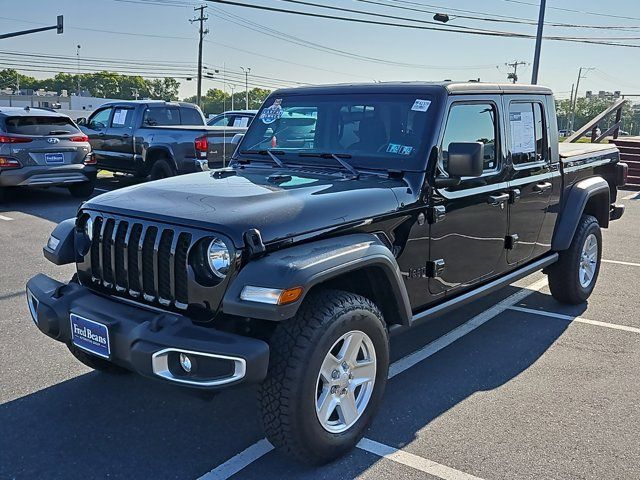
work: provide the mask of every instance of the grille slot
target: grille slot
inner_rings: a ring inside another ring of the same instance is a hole
[[[185,309],[189,306],[188,263],[189,250],[199,236],[179,228],[159,226],[133,220],[97,215],[93,217],[94,229],[87,267],[91,267],[91,279],[102,287],[133,298],[141,297],[144,301],[168,306],[172,305],[180,309]]]

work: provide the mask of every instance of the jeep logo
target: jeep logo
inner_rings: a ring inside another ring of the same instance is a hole
[[[59,140],[60,139],[51,137],[52,138],[47,138],[47,142],[51,144],[55,144],[59,143]]]

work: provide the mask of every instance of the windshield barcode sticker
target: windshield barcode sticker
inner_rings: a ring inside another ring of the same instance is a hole
[[[432,101],[420,99],[416,99],[411,109],[413,111],[426,112],[428,109]]]

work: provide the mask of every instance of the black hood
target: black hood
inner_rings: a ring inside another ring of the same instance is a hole
[[[259,230],[265,243],[340,225],[351,222],[371,219],[398,210],[399,203],[392,189],[399,186],[405,191],[407,186],[402,180],[392,180],[380,176],[364,175],[357,179],[347,178],[341,175],[305,171],[250,167],[214,172],[205,172],[175,177],[129,187],[103,194],[88,201],[83,208],[166,223],[200,228],[220,233],[229,237],[237,248],[243,247],[243,233],[254,227]]]

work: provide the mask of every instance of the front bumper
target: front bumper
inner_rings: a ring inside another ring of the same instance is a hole
[[[16,169],[8,169],[0,172],[0,186],[61,186],[91,181],[95,179],[97,172],[96,167],[91,165],[87,166],[80,164],[75,165],[47,166],[29,166]]]
[[[197,325],[183,315],[126,304],[97,294],[76,283],[63,284],[40,273],[27,282],[27,298],[34,321],[41,331],[52,338],[68,345],[72,344],[70,313],[108,326],[110,350],[109,361],[142,375],[190,387],[205,389],[215,389],[243,383],[256,383],[262,381],[266,375],[269,356],[269,348],[266,342]],[[177,359],[181,353],[188,355],[193,361],[194,368],[188,373],[181,369]]]

